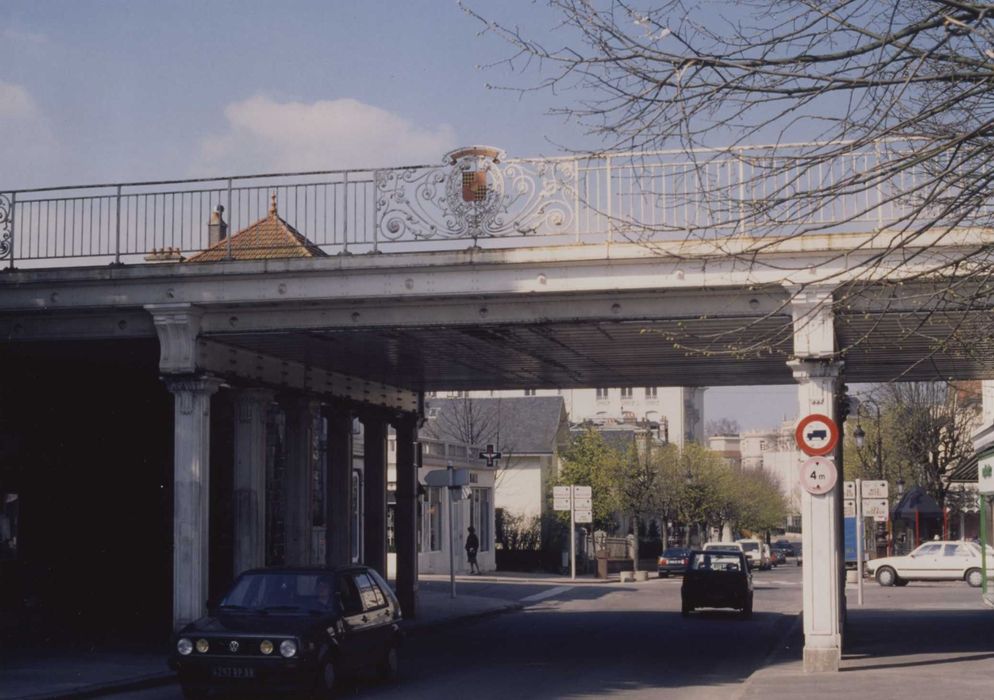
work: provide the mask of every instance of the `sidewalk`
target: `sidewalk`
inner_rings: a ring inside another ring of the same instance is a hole
[[[149,652],[66,650],[57,651],[21,650],[5,651],[0,666],[0,700],[50,700],[56,698],[77,698],[94,697],[113,692],[122,692],[173,683],[175,676],[166,666],[166,649],[159,652]],[[408,634],[414,636],[461,621],[519,609],[523,606],[515,601],[461,594],[453,600],[446,594],[423,590],[419,594],[418,618],[402,623]]]
[[[800,697],[813,700],[835,700],[840,697],[871,697],[875,700],[906,699],[910,697],[940,697],[944,700],[963,700],[989,697],[991,679],[994,675],[994,613],[981,602],[979,593],[961,583],[945,584],[913,584],[907,588],[882,589],[874,585],[868,586],[866,606],[856,608],[854,587],[846,587],[850,603],[841,668],[838,673],[805,674],[802,662],[803,632],[800,618],[779,649],[774,650],[765,664],[748,679],[734,696],[735,700],[786,700]]]

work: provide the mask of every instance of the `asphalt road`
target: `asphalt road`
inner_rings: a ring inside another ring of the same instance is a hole
[[[461,583],[459,589],[469,594],[514,597],[526,606],[523,610],[420,633],[410,639],[403,652],[401,680],[394,684],[379,684],[372,681],[356,681],[341,689],[342,697],[371,698],[541,698],[591,698],[609,695],[620,698],[709,698],[734,696],[745,679],[764,663],[790,630],[801,607],[800,569],[790,566],[754,574],[755,594],[754,617],[744,621],[732,612],[703,612],[684,619],[680,614],[679,578],[632,584],[609,584],[511,585],[485,581]],[[170,686],[127,695],[148,700],[181,697],[178,687]]]

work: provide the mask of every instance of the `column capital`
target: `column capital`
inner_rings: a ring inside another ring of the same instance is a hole
[[[825,358],[800,358],[788,360],[786,364],[791,370],[795,381],[802,384],[818,379],[837,379],[842,376],[845,365],[844,361]]]
[[[146,304],[145,309],[151,313],[160,344],[160,356],[159,369],[164,374],[175,374],[194,373],[198,370],[197,353],[197,342],[200,332],[203,310],[188,303],[176,303],[172,304]]]
[[[163,379],[169,391],[174,395],[177,409],[184,415],[188,415],[192,412],[194,407],[193,402],[195,397],[209,397],[218,391],[222,384],[221,379],[208,375],[188,375],[170,376],[166,375]]]

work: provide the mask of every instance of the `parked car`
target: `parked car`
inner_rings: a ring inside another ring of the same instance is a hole
[[[663,578],[668,577],[672,574],[683,574],[689,561],[690,550],[679,548],[672,548],[664,551],[658,558],[658,576]]]
[[[681,588],[682,615],[687,616],[697,608],[730,608],[739,609],[744,617],[750,617],[753,609],[753,584],[748,562],[744,554],[740,551],[713,548],[708,550],[692,552]]]
[[[241,574],[217,603],[208,603],[208,615],[182,628],[175,636],[168,665],[177,672],[185,698],[203,698],[213,689],[224,689],[236,695],[253,690],[276,692],[306,692],[330,696],[338,677],[372,666],[386,679],[397,676],[401,613],[395,594],[375,570],[360,566],[336,568],[274,568],[250,570]]]
[[[726,551],[735,551],[744,553],[744,548],[740,542],[708,542],[703,545],[702,550],[707,551],[721,550]]]
[[[785,564],[787,560],[787,557],[791,555],[792,551],[789,543],[782,543],[778,542],[771,545],[771,553],[774,563],[777,565]]]
[[[737,541],[741,546],[749,562],[750,568],[757,568],[761,570],[766,570],[770,568],[770,563],[768,555],[764,549],[764,544],[761,540],[752,538],[744,538]]]
[[[764,543],[762,545],[762,553],[764,558],[766,562],[767,568],[770,569],[777,565],[777,561],[773,555],[771,547],[768,544]]]
[[[903,586],[913,580],[964,580],[972,587],[982,586],[981,557],[980,545],[972,542],[960,541],[931,541],[921,545],[907,555],[887,557],[870,560],[867,564],[867,571],[883,586]],[[988,548],[988,556],[994,551]]]

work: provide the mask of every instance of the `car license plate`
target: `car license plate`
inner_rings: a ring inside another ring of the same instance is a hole
[[[249,679],[254,678],[254,673],[255,669],[250,667],[241,667],[222,666],[218,667],[212,667],[211,673],[212,677],[217,678],[242,679]]]

